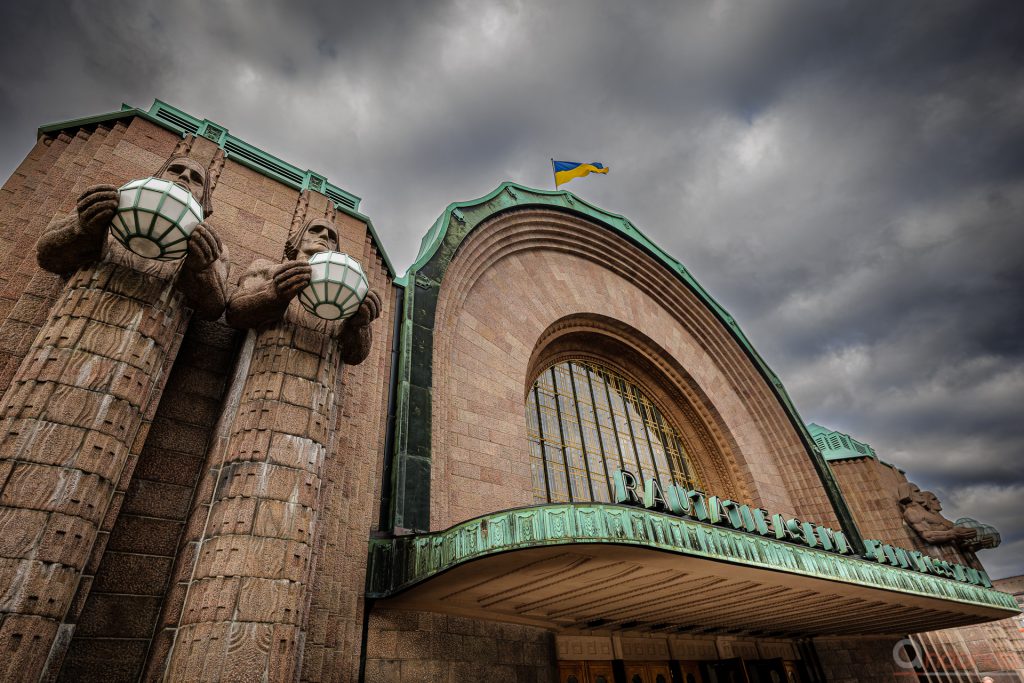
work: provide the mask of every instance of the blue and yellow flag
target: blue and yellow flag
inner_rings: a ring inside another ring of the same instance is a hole
[[[610,171],[600,163],[594,162],[586,163],[552,160],[555,179],[556,188],[560,185],[579,177],[583,177],[592,173],[597,173],[606,174]]]

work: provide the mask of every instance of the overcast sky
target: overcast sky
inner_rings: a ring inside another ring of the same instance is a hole
[[[609,210],[627,215],[650,237],[680,259],[733,315],[788,388],[804,418],[860,437],[944,500],[948,518],[968,515],[999,527],[1004,545],[981,554],[993,577],[1024,573],[1024,238],[1024,3],[1006,2],[547,2],[193,3],[135,0],[121,4],[25,2],[0,4],[0,117],[0,173],[5,179],[30,148],[39,125],[117,110],[122,102],[147,109],[155,97],[226,126],[233,134],[359,195],[400,273],[413,261],[421,236],[449,202],[482,196],[505,180],[551,189],[550,159],[604,162],[612,173],[573,181],[567,188]]]

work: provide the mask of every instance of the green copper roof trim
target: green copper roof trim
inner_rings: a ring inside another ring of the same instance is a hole
[[[830,468],[818,449],[782,383],[754,348],[731,315],[704,289],[681,263],[650,240],[626,217],[602,209],[567,191],[540,190],[505,181],[489,194],[477,199],[450,204],[424,236],[417,259],[404,276],[404,283],[408,285],[404,316],[408,331],[416,336],[400,356],[397,436],[395,458],[392,525],[398,529],[429,529],[429,505],[425,509],[420,491],[403,491],[403,486],[418,487],[422,482],[416,478],[402,479],[402,461],[408,458],[416,477],[426,476],[429,483],[431,358],[417,366],[412,355],[412,348],[429,355],[432,344],[433,314],[441,279],[464,239],[483,221],[502,211],[531,206],[559,209],[588,218],[618,233],[644,250],[677,276],[716,316],[740,345],[773,391],[805,446],[833,506],[842,529],[859,552],[863,550],[862,538]],[[405,494],[420,501],[411,509],[403,509]],[[416,420],[416,431],[400,419]],[[416,299],[425,299],[426,306],[416,310]]]
[[[1009,617],[1020,612],[1012,595],[960,581],[885,565],[847,555],[840,555],[638,508],[607,504],[556,504],[513,509],[482,516],[438,532],[370,540],[367,580],[367,598],[387,598],[465,562],[504,552],[548,546],[601,543],[642,547],[671,553],[908,594],[1004,610]]]
[[[312,189],[329,197],[338,210],[366,223],[374,243],[391,277],[395,278],[396,272],[370,219],[359,211],[360,197],[328,182],[323,175],[309,170],[303,170],[230,134],[227,128],[209,120],[197,118],[156,98],[149,110],[142,110],[123,103],[120,111],[90,117],[71,120],[39,127],[37,137],[66,130],[115,121],[136,116],[183,136],[189,134],[206,137],[225,150],[226,157],[272,179],[298,190]]]
[[[807,424],[807,428],[813,439],[827,461],[833,461],[866,458],[877,459],[877,455],[874,449],[868,444],[858,440],[845,433],[827,428],[812,422]]]

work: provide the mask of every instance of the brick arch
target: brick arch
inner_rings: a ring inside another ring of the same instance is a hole
[[[692,464],[708,491],[737,500],[752,500],[754,495],[740,475],[748,466],[730,431],[710,399],[693,378],[668,352],[645,334],[616,319],[597,314],[575,314],[556,321],[539,337],[525,376],[524,392],[528,392],[539,374],[554,364],[575,359],[589,360],[611,368],[643,389],[661,412],[677,430]]]
[[[482,513],[531,503],[528,447],[522,397],[533,354],[545,332],[559,321],[574,316],[603,316],[637,331],[664,351],[649,358],[672,359],[678,375],[677,388],[703,392],[704,399],[688,402],[696,410],[707,411],[698,422],[719,433],[714,442],[726,463],[735,462],[724,478],[752,503],[835,526],[836,516],[807,451],[779,401],[742,348],[700,298],[654,258],[617,233],[578,215],[557,209],[530,207],[506,210],[484,220],[462,239],[441,280],[433,326],[431,417],[431,528],[438,529]]]

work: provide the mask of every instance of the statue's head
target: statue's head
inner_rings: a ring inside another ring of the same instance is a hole
[[[285,246],[285,258],[289,260],[301,259],[307,260],[316,253],[327,251],[337,251],[340,243],[338,230],[335,223],[326,218],[316,218],[307,222],[300,232],[294,235],[290,236]]]
[[[900,484],[898,494],[900,504],[907,505],[915,504],[924,505],[925,502],[920,488],[915,484],[911,482],[905,482]]]
[[[922,498],[922,504],[928,509],[933,512],[941,512],[942,508],[941,502],[933,492],[929,491],[925,491],[920,494]]]
[[[186,157],[180,157],[171,160],[161,175],[162,179],[169,180],[190,192],[197,201],[201,202],[205,194],[206,169],[194,160]]]
[[[207,217],[213,213],[212,196],[212,182],[215,182],[209,169],[191,157],[182,155],[174,155],[163,165],[156,177],[170,181],[190,192],[203,209],[204,217]]]

